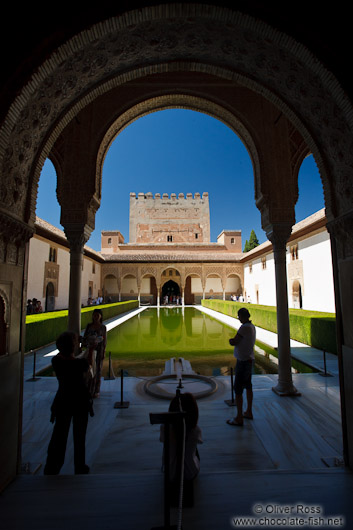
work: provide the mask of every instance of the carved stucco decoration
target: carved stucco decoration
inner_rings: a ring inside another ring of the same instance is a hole
[[[0,287],[0,297],[3,299],[5,312],[4,316],[4,320],[7,325],[9,325],[10,321],[10,312],[11,304],[10,306],[11,294],[11,287],[9,286],[3,286],[4,288]]]
[[[353,257],[353,213],[351,213],[327,224],[327,228],[330,234],[336,241],[337,253],[338,258],[343,260],[349,257]]]
[[[190,61],[191,68],[234,79],[253,90],[258,91],[275,104],[300,132],[315,157],[324,183],[328,219],[351,210],[353,196],[351,174],[353,163],[353,113],[351,104],[336,80],[310,52],[291,38],[250,17],[215,6],[170,4],[128,12],[122,16],[105,21],[84,31],[59,48],[36,73],[15,100],[0,130],[0,164],[2,176],[0,199],[12,213],[27,221],[28,214],[34,214],[35,200],[28,185],[28,177],[32,178],[33,188],[37,184],[41,168],[55,141],[67,123],[87,104],[100,94],[131,79],[158,71],[185,69],[185,62],[181,67],[177,61]],[[334,181],[334,195],[330,195],[329,174]]]
[[[25,246],[34,233],[34,230],[24,223],[16,220],[9,216],[1,212],[0,213],[0,263],[7,263],[11,265],[23,266],[24,262],[24,258]]]

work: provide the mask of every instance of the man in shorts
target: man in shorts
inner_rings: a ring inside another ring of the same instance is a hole
[[[253,419],[252,410],[253,393],[251,380],[254,357],[254,348],[256,337],[256,329],[249,319],[250,315],[249,311],[245,308],[240,308],[238,312],[238,318],[242,324],[234,337],[229,340],[230,345],[234,346],[234,355],[237,360],[235,370],[235,377],[234,386],[237,410],[237,416],[231,420],[227,420],[228,424],[234,426],[243,426],[243,418]],[[243,414],[243,392],[244,388],[246,389],[247,401],[247,409]]]

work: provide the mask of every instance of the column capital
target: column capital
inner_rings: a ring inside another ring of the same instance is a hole
[[[336,242],[338,258],[343,259],[353,256],[353,211],[352,211],[338,218],[332,220],[328,222],[326,226],[331,238],[334,238]]]
[[[64,231],[70,247],[70,251],[83,251],[84,246],[88,240],[92,231],[91,227],[87,225],[77,224],[79,225],[72,224],[68,224],[64,227]]]
[[[292,230],[292,222],[278,222],[268,225],[266,228],[266,234],[268,238],[271,242],[273,246],[274,251],[281,248],[286,247],[286,244],[291,234]]]

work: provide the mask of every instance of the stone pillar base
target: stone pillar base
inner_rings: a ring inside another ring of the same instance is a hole
[[[278,382],[278,384],[274,387],[272,387],[272,389],[277,395],[282,396],[288,396],[297,397],[301,396],[301,394],[294,386],[291,382]]]

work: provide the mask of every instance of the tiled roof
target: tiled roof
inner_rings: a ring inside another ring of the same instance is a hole
[[[143,252],[129,251],[120,252],[115,254],[101,254],[106,262],[124,262],[128,261],[131,262],[158,261],[177,262],[213,261],[222,262],[239,262],[239,261],[243,255],[242,253],[226,252],[221,253],[217,252],[212,253],[208,252],[176,252],[172,250],[168,252],[164,250],[159,252],[154,250],[149,251],[145,249]]]
[[[199,246],[195,245],[176,244],[171,246],[170,250],[165,247],[158,250],[158,245],[132,244],[123,244],[119,246],[120,250],[114,254],[110,254],[98,252],[87,246],[84,247],[86,253],[88,252],[101,260],[108,262],[142,262],[146,261],[151,262],[208,262],[236,262],[247,260],[255,255],[272,250],[272,245],[270,241],[266,241],[252,250],[246,253],[241,253],[227,252],[226,247],[217,243],[200,244]],[[310,227],[323,226],[325,219],[325,210],[324,208],[294,225],[292,231],[291,238],[297,234],[310,232]],[[48,239],[51,234],[61,239],[63,243],[67,245],[67,240],[64,232],[36,216],[36,226],[48,233]]]
[[[62,244],[67,247],[68,245],[67,239],[64,231],[52,225],[46,221],[36,216],[35,226],[40,228],[46,232],[48,232],[48,239],[50,239],[50,234],[51,234],[62,240]],[[101,253],[96,251],[93,249],[85,245],[84,248],[85,252],[89,252],[91,254],[95,255],[99,258],[101,258]]]

